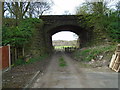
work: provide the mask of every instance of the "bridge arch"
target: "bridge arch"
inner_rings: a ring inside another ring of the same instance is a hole
[[[86,30],[80,27],[80,26],[75,25],[71,25],[65,24],[67,25],[60,25],[56,27],[52,28],[49,29],[46,33],[47,33],[47,37],[48,41],[46,41],[50,43],[46,44],[50,46],[48,47],[52,46],[52,35],[53,35],[59,32],[64,31],[69,31],[74,33],[78,35],[79,39],[79,47],[82,47],[82,44],[84,44],[86,40],[87,34],[86,35]]]
[[[82,32],[82,28],[79,26],[74,25],[70,25],[66,24],[68,25],[60,25],[49,29],[47,33],[50,33],[52,35],[61,31],[70,31],[76,33],[78,35]]]
[[[43,15],[45,16],[40,16],[40,19],[42,19],[44,23],[43,28],[45,38],[46,46],[46,47],[50,49],[51,52],[52,46],[52,35],[58,32],[63,31],[70,31],[76,33],[79,37],[80,47],[83,47],[86,43],[87,42],[91,39],[91,30],[86,30],[86,28],[84,28],[80,25],[82,25],[82,21],[81,23],[78,21],[82,20],[84,18],[83,15],[78,15],[80,16],[74,15]],[[81,16],[81,19],[80,18]]]

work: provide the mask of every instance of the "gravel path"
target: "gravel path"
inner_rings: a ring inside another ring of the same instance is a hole
[[[38,77],[34,83],[32,84],[30,88],[118,88],[118,73],[112,72],[107,72],[93,71],[88,69],[80,68],[80,64],[69,57],[67,56],[68,55],[62,52],[57,52],[59,53],[55,53],[51,59],[51,61],[45,72],[45,73],[41,74],[43,75],[38,76]],[[62,67],[59,65],[59,58],[61,57],[65,58],[64,59],[67,64],[66,66]]]

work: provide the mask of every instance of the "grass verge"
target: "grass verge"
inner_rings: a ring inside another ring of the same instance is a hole
[[[49,56],[46,54],[41,56],[35,57],[30,58],[28,61],[23,60],[25,59],[23,58],[21,58],[17,60],[16,61],[12,66],[15,66],[27,64],[31,64],[35,62],[43,60],[47,57]]]

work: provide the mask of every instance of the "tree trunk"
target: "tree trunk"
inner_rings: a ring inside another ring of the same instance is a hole
[[[4,2],[2,2],[2,18],[4,18]]]

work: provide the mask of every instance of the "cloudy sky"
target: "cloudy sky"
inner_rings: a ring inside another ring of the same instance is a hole
[[[53,8],[52,6],[52,10],[51,14],[54,15],[61,15],[65,14],[65,10],[67,13],[74,14],[75,14],[76,7],[78,7],[82,2],[83,4],[84,0],[53,0],[54,4]],[[52,38],[54,40],[74,40],[77,38],[74,37],[74,33],[70,32],[63,31],[65,32],[60,32],[53,35]]]
[[[74,14],[75,12],[76,7],[80,5],[80,4],[84,2],[84,0],[53,0],[54,4],[53,8],[51,9],[53,9],[52,12],[53,10],[52,14],[57,15],[55,14],[59,15],[64,14],[65,11],[69,11],[69,13]]]
[[[51,11],[53,12],[49,13],[55,15],[60,15],[65,13],[65,11],[69,11],[69,13],[74,14],[75,14],[76,8],[77,7],[79,6],[86,1],[101,1],[99,0],[51,0],[55,3],[54,4]],[[114,4],[120,0],[106,0],[104,1],[111,2],[110,5],[110,7],[114,7],[112,6],[116,5]]]

